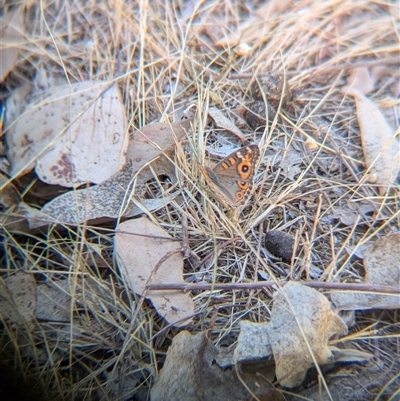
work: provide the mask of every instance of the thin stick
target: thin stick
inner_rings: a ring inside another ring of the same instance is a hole
[[[260,281],[262,282],[250,283],[223,284],[213,283],[208,283],[184,284],[180,283],[158,284],[149,284],[147,288],[149,290],[180,290],[185,291],[200,290],[204,291],[211,290],[248,290],[268,288],[276,286],[276,282],[272,281]],[[310,281],[298,281],[302,284],[312,288],[328,289],[344,291],[351,291],[368,292],[389,294],[393,294],[395,295],[400,294],[400,287],[396,286],[375,285],[367,284],[345,283],[316,282]]]

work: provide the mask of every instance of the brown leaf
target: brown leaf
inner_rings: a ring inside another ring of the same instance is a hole
[[[148,162],[161,156],[163,152],[166,153],[173,148],[176,142],[184,138],[190,127],[192,119],[187,119],[183,121],[175,123],[153,123],[135,131],[133,135],[133,139],[130,141],[127,152],[127,158],[132,160],[136,171],[140,170]]]
[[[222,128],[232,133],[238,137],[243,144],[245,144],[246,143],[246,139],[244,135],[239,128],[238,129],[234,123],[224,116],[224,115],[218,108],[212,107],[208,109],[208,113],[210,116],[214,121],[217,127]]]
[[[305,336],[315,358],[318,363],[329,363],[332,359],[332,351],[327,342],[331,336],[338,334],[342,335],[347,333],[347,326],[332,310],[329,302],[326,297],[315,290],[294,282],[290,282],[283,287],[283,293],[279,291],[274,299],[271,321],[267,328],[269,338],[276,364],[276,375],[279,382],[282,386],[291,388],[301,384],[305,377],[307,369],[313,365],[313,360],[303,336]]]
[[[374,240],[374,241],[368,244],[364,252],[365,284],[377,285],[400,286],[400,232]],[[363,309],[398,309],[400,306],[400,299],[399,295],[370,294],[351,292],[338,292],[334,291],[331,295],[332,301],[338,309],[350,310]]]
[[[174,290],[156,291],[146,291],[148,284],[184,283],[183,276],[183,256],[181,252],[181,244],[173,239],[167,232],[146,218],[140,218],[127,221],[118,225],[115,240],[115,250],[119,266],[131,290],[150,299],[160,315],[166,319],[169,323],[179,327],[191,323],[194,312],[194,305],[189,293]]]
[[[134,171],[138,171],[152,160],[152,168],[156,175],[169,175],[173,182],[176,180],[175,175],[175,167],[170,161],[167,156],[172,157],[176,143],[186,136],[191,126],[193,119],[191,118],[181,122],[173,123],[153,123],[135,131],[133,138],[130,142],[127,153],[128,160],[132,160]],[[144,182],[154,177],[148,168],[140,172],[139,180],[139,184]]]

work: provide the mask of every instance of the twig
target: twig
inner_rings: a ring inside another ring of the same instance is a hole
[[[200,290],[204,291],[211,290],[247,290],[269,288],[275,286],[277,282],[269,281],[260,281],[262,282],[250,283],[223,284],[213,283],[199,283],[193,284],[189,283],[185,284],[180,283],[158,284],[149,284],[147,288],[149,290],[180,290],[185,291]],[[396,286],[375,285],[367,284],[345,283],[315,282],[313,281],[301,281],[300,283],[309,287],[329,290],[330,289],[345,291],[353,291],[368,292],[390,294],[400,294],[400,287]],[[286,282],[282,282],[283,285]]]

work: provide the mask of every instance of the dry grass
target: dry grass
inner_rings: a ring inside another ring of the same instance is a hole
[[[238,56],[231,45],[217,46],[216,42],[230,38],[253,17],[247,2],[161,2],[86,1],[62,2],[45,0],[41,2],[25,1],[25,41],[18,64],[2,88],[4,94],[29,81],[38,94],[45,85],[89,79],[108,80],[116,78],[124,96],[127,113],[132,130],[154,121],[178,121],[189,105],[197,110],[193,137],[178,145],[175,160],[182,190],[181,197],[151,216],[176,239],[182,240],[182,214],[188,221],[188,244],[199,260],[191,257],[186,260],[185,278],[193,282],[204,280],[217,283],[247,283],[261,280],[261,273],[277,280],[334,280],[358,282],[364,274],[360,261],[350,252],[375,237],[397,230],[399,226],[398,187],[380,197],[376,188],[366,182],[359,131],[353,101],[339,92],[349,67],[387,65],[390,71],[373,98],[388,116],[399,118],[385,99],[392,98],[390,90],[399,78],[396,2],[340,0],[332,1],[300,1],[287,11],[271,16],[265,25],[259,20],[250,26],[259,26],[255,36],[243,31],[253,49],[248,56]],[[113,254],[113,229],[105,226],[55,227],[36,234],[3,231],[2,276],[19,269],[32,273],[37,281],[57,283],[68,279],[71,298],[70,320],[62,323],[35,322],[34,328],[17,329],[4,325],[0,340],[2,359],[35,381],[35,386],[50,399],[118,400],[130,395],[136,400],[146,400],[154,378],[176,331],[167,325],[146,302],[139,301],[131,294],[118,271]],[[248,81],[232,78],[236,75],[252,75],[272,70],[284,75],[294,94],[292,109],[281,113],[266,132],[254,133],[242,123],[242,128],[250,141],[262,142],[266,157],[256,176],[258,188],[252,201],[235,220],[207,195],[198,165],[205,157],[205,145],[229,141],[235,146],[241,145],[231,134],[218,132],[207,120],[207,108],[215,104],[233,118],[231,110],[248,103]],[[238,331],[238,321],[245,318],[257,322],[269,320],[272,290],[236,291],[199,291],[193,293],[196,309],[195,322],[189,329],[194,332],[208,328],[213,313],[212,337],[216,344],[231,344]],[[352,339],[361,348],[380,354],[388,373],[387,393],[394,394],[389,382],[398,367],[399,320],[397,313],[357,314],[357,324],[352,330]],[[266,257],[263,247],[264,232],[280,227],[296,236],[299,246],[292,266]],[[363,216],[353,225],[347,226],[330,217],[333,211],[350,202],[371,201],[377,206],[376,214]],[[298,173],[292,180],[279,165],[279,161],[296,151]],[[381,391],[386,392],[385,383],[378,383],[371,395],[371,400]],[[165,190],[160,181],[148,190],[154,195]],[[306,147],[307,138],[318,143],[313,151]],[[33,181],[25,184],[27,198]]]

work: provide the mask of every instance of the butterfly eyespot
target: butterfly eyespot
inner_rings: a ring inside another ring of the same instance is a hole
[[[246,173],[247,171],[248,173],[249,167],[247,165],[243,165],[245,166],[242,166],[242,172]]]

